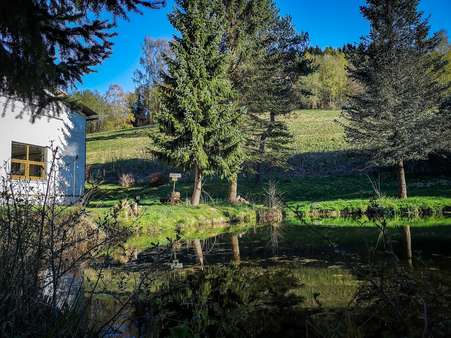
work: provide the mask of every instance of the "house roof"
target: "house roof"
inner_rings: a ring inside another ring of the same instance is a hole
[[[84,115],[85,115],[88,120],[93,120],[98,119],[98,114],[94,111],[85,105],[81,103],[77,102],[69,101],[65,101],[66,104],[71,108],[80,112]]]
[[[95,111],[83,104],[79,102],[74,101],[66,92],[62,90],[58,90],[56,94],[56,96],[58,96],[63,97],[64,103],[70,108],[78,111],[85,115],[88,120],[93,120],[98,119],[98,115]]]

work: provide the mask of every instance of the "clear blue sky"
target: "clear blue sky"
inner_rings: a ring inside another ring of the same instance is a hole
[[[118,35],[114,40],[113,54],[100,65],[95,68],[96,72],[85,76],[82,84],[78,85],[77,89],[92,89],[104,92],[110,84],[119,84],[126,90],[133,90],[134,86],[132,79],[133,72],[138,66],[143,41],[145,36],[150,36],[154,38],[171,38],[174,32],[167,18],[167,14],[172,10],[175,0],[169,0],[166,8],[159,10],[145,10],[143,15],[132,14],[129,21],[120,21],[116,30]],[[361,15],[358,7],[363,4],[363,0],[276,0],[282,14],[291,16],[298,31],[309,32],[311,45],[340,47],[347,43],[358,42],[360,37],[368,32],[368,25]],[[443,29],[451,33],[451,0],[421,0],[420,8],[430,19],[432,30],[437,31]]]

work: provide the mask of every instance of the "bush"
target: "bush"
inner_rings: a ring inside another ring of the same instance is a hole
[[[39,194],[27,181],[19,182],[3,178],[0,185],[0,337],[86,337],[94,335],[92,328],[86,322],[87,310],[85,305],[89,300],[83,300],[81,268],[91,258],[108,249],[121,236],[112,218],[95,224],[90,221],[84,209],[79,207],[64,207],[59,204],[60,197],[52,193],[56,180],[53,170],[51,168],[45,194]]]
[[[124,188],[129,188],[135,185],[135,179],[133,175],[134,174],[128,173],[126,174],[121,174],[119,181],[120,185]]]

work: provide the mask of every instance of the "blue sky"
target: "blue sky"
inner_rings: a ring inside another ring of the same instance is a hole
[[[78,85],[76,89],[87,89],[98,90],[102,92],[106,91],[110,84],[119,84],[126,90],[133,90],[134,86],[132,79],[133,73],[138,66],[144,37],[149,36],[156,38],[171,38],[174,32],[167,18],[167,14],[172,10],[175,0],[169,0],[166,8],[159,10],[145,10],[143,15],[132,14],[129,21],[120,20],[115,31],[119,34],[114,40],[113,54],[100,65],[95,68],[96,72],[84,76],[83,83]],[[360,37],[368,32],[368,25],[361,15],[358,7],[363,4],[363,0],[275,0],[282,14],[291,16],[298,31],[309,32],[311,45],[340,47],[347,43],[358,42]],[[430,23],[433,31],[444,29],[451,33],[451,0],[421,0],[420,8],[430,19]]]

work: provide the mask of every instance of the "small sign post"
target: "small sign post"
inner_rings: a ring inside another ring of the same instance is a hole
[[[169,176],[170,178],[173,182],[173,193],[175,193],[175,188],[176,182],[183,176],[179,173],[170,173]]]

